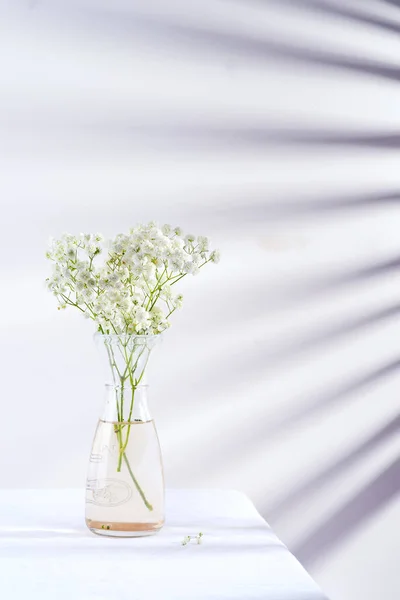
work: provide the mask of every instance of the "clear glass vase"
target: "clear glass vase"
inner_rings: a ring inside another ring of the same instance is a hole
[[[157,336],[121,336],[99,335],[95,337],[105,351],[112,381],[106,385],[106,399],[104,411],[98,423],[92,447],[89,464],[86,493],[86,524],[93,533],[110,536],[129,537],[149,535],[157,532],[164,524],[164,483],[161,451],[154,422],[149,411],[147,399],[148,387],[144,382],[146,365]]]

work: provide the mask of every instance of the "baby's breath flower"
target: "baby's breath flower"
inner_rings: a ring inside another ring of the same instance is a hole
[[[195,240],[196,239],[194,235],[190,234],[187,234],[184,239],[185,239],[185,244],[188,245],[192,244]]]
[[[184,546],[188,545],[192,540],[196,540],[197,544],[201,544],[202,542],[203,534],[201,531],[198,535],[194,536],[188,535],[184,537],[181,543]]]
[[[186,545],[190,542],[191,538],[191,535],[190,537],[189,535],[184,537],[181,543],[184,547]]]
[[[199,236],[197,239],[199,250],[201,252],[208,252],[209,241],[207,237]]]
[[[188,234],[184,237],[181,229],[164,225],[160,228],[156,223],[151,222],[146,225],[139,225],[130,229],[127,234],[119,234],[108,243],[100,233],[82,233],[76,236],[65,232],[59,240],[51,239],[46,256],[53,264],[52,275],[46,279],[47,287],[57,298],[60,309],[70,305],[80,308],[86,318],[94,320],[100,332],[123,334],[159,334],[170,326],[169,316],[182,305],[182,294],[174,295],[171,287],[187,274],[196,274],[206,262],[219,262],[219,251],[209,252],[209,239]],[[100,253],[104,250],[104,260],[98,265]]]
[[[180,308],[182,307],[183,301],[183,296],[182,294],[178,294],[173,301],[175,308],[179,309]]]
[[[168,236],[171,232],[171,226],[168,224],[164,224],[161,229],[162,233],[166,236]]]

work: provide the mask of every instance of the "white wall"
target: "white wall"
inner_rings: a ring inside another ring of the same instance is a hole
[[[112,235],[137,222],[155,219],[182,225],[186,230],[210,235],[223,252],[222,262],[185,284],[186,303],[151,364],[152,404],[162,442],[168,486],[225,487],[246,490],[262,513],[333,600],[396,600],[400,597],[399,546],[399,423],[400,205],[399,138],[400,10],[389,2],[331,3],[307,8],[300,1],[224,0],[159,1],[87,0],[0,2],[0,57],[1,339],[2,394],[1,487],[83,486],[92,433],[102,400],[102,382],[89,324],[71,312],[60,314],[42,284],[48,272],[44,254],[48,235],[89,230]],[[333,15],[339,7],[352,14]]]

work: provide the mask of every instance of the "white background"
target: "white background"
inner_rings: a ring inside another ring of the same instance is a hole
[[[103,374],[99,372],[91,325],[72,312],[59,313],[43,282],[49,271],[44,256],[48,237],[66,232],[100,231],[110,236],[136,223],[154,219],[210,236],[223,253],[222,263],[183,283],[185,304],[150,364],[151,400],[162,444],[168,485],[242,489],[333,600],[397,600],[400,595],[399,549],[399,454],[400,176],[399,163],[400,9],[387,0],[354,3],[245,0],[127,1],[117,0],[0,1],[0,51],[1,353],[2,383],[1,487],[84,487],[87,456],[102,401]]]

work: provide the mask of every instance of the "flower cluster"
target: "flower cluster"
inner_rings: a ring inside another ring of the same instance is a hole
[[[160,228],[154,222],[134,227],[126,234],[119,234],[106,245],[101,234],[81,234],[77,236],[65,234],[58,240],[52,240],[46,256],[53,264],[53,273],[46,281],[49,288],[58,299],[60,310],[69,305],[78,308],[86,317],[95,321],[99,332],[110,334],[137,334],[142,335],[157,334],[169,327],[169,317],[176,309],[181,307],[183,298],[181,294],[174,294],[174,284],[188,274],[196,275],[205,264],[219,261],[219,253],[216,249],[210,252],[208,238],[189,235],[184,236],[180,228],[172,229],[168,224]],[[99,265],[99,254],[107,255]]]

